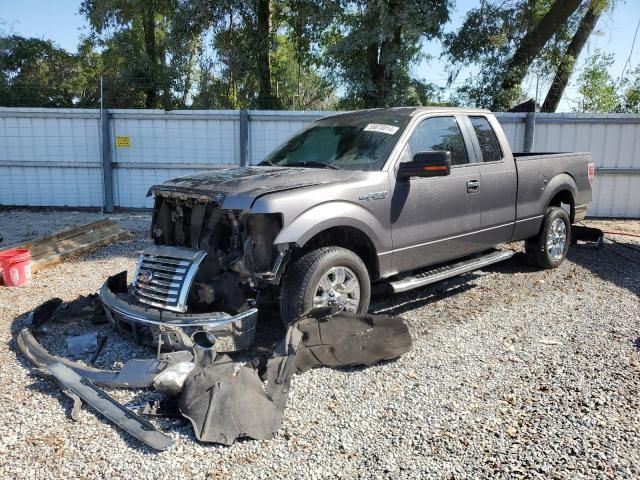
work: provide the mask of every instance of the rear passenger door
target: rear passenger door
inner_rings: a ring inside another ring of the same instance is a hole
[[[477,115],[469,115],[466,119],[467,128],[471,135],[480,175],[480,183],[477,198],[480,209],[480,219],[481,229],[479,233],[474,236],[479,245],[488,248],[511,239],[515,222],[516,214],[517,174],[513,158],[505,153],[501,147],[496,131],[501,132],[500,127],[493,116]]]

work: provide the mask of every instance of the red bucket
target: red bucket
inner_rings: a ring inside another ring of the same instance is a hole
[[[31,257],[29,249],[12,249],[0,252],[0,266],[2,269],[2,275],[5,286],[22,286],[28,283],[31,278],[31,269],[30,265]]]

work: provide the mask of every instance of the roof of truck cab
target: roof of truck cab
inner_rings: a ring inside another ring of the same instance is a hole
[[[405,107],[377,108],[351,111],[338,113],[321,119],[349,116],[361,117],[386,115],[384,116],[411,117],[423,113],[464,113],[468,114],[479,113],[491,113],[490,110],[484,109],[438,106],[431,106],[427,107]]]

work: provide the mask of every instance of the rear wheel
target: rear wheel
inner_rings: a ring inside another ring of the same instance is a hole
[[[339,247],[322,247],[306,254],[292,264],[285,278],[281,292],[280,310],[283,323],[287,325],[308,310],[315,307],[340,307],[344,310],[354,313],[366,313],[369,306],[371,290],[369,274],[362,260],[353,252],[347,249]]]
[[[571,236],[571,228],[569,216],[565,210],[559,207],[549,207],[545,214],[540,232],[534,237],[527,240],[525,244],[525,248],[528,262],[533,266],[546,269],[556,268],[560,265],[566,256],[569,247]]]

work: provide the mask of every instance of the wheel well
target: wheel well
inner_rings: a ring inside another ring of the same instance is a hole
[[[366,234],[357,228],[344,226],[332,227],[317,234],[308,241],[301,249],[301,254],[321,247],[334,246],[345,248],[354,252],[362,259],[366,266],[372,280],[377,279],[379,275],[379,268],[377,254],[374,244]]]
[[[561,204],[568,204],[570,207],[570,220],[572,224],[574,222],[575,208],[575,204],[572,193],[567,190],[562,190],[554,195],[554,196],[549,203],[548,206],[554,206],[561,207]]]

